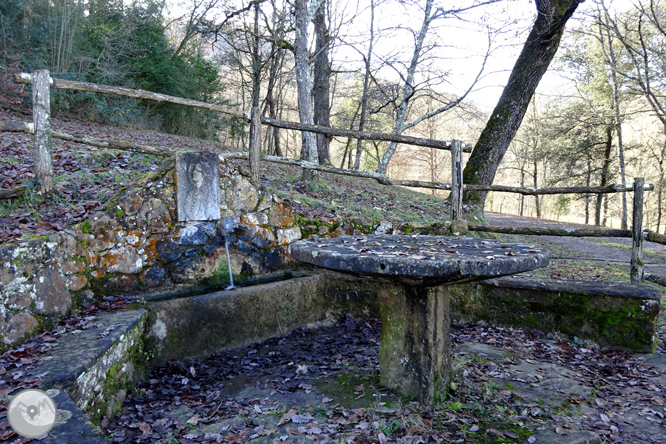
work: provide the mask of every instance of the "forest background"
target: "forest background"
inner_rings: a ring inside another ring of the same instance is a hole
[[[547,6],[551,5],[565,17],[547,26],[567,28],[547,73],[533,97],[530,93],[504,156],[471,154],[485,163],[495,163],[494,183],[530,187],[593,185],[632,182],[637,175],[656,185],[646,196],[645,226],[652,230],[666,231],[662,208],[666,149],[666,10],[659,0],[614,4],[604,0],[586,2],[543,0],[534,3],[510,0],[459,0],[439,3],[435,0],[371,0],[347,3],[341,0],[186,0],[179,3],[161,0],[4,0],[0,6],[0,106],[22,114],[30,109],[28,89],[13,82],[13,74],[49,68],[53,77],[135,88],[224,105],[246,111],[256,106],[265,117],[350,129],[401,134],[444,140],[459,139],[472,146],[494,145],[483,138],[494,105],[510,96],[507,91],[516,74],[540,63],[521,65],[521,59]],[[209,111],[100,94],[52,90],[53,114],[125,127],[146,129],[219,141],[235,151],[246,150],[251,134],[246,122]],[[381,142],[305,135],[291,130],[263,127],[262,151],[267,154],[302,158],[348,168],[377,171],[393,178],[450,181],[450,155],[446,151]],[[528,197],[491,192],[484,199],[487,210],[619,227],[627,225],[627,195]]]

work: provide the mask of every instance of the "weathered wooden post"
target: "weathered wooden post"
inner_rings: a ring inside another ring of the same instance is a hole
[[[53,149],[53,142],[50,124],[50,83],[51,79],[49,70],[36,70],[32,76],[32,92],[34,128],[35,132],[33,157],[36,178],[41,182],[40,193],[45,194],[51,192],[54,186],[53,179],[53,167],[52,163]]]
[[[253,185],[259,186],[260,166],[261,129],[261,115],[259,107],[253,107],[251,111],[250,137],[249,158],[249,162]]]
[[[453,234],[464,234],[467,232],[466,227],[463,227],[464,218],[462,208],[463,186],[462,174],[463,170],[462,165],[462,151],[461,142],[458,140],[453,140],[451,144],[452,171],[451,194],[451,222],[452,220],[451,230]]]
[[[637,285],[643,282],[644,278],[643,247],[643,207],[644,185],[644,178],[639,177],[634,179],[633,189],[634,191],[633,214],[632,241],[631,269],[630,273],[631,283]]]

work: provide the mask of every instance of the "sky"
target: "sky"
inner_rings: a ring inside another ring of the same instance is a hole
[[[433,68],[448,71],[447,83],[440,86],[446,93],[463,94],[480,71],[489,43],[488,29],[494,30],[492,37],[492,51],[486,63],[483,76],[468,99],[486,108],[492,108],[498,99],[536,14],[536,6],[527,0],[504,0],[495,4],[471,11],[458,18],[444,19],[434,22],[431,28],[429,42],[438,45],[430,54],[434,55]],[[406,8],[396,2],[380,5],[376,14],[376,26],[383,27],[393,26],[399,28],[382,33],[375,48],[378,58],[396,54],[401,49],[405,50],[403,60],[408,61],[412,51],[414,38],[409,31],[400,27],[418,30],[423,18],[423,12],[415,8]],[[361,11],[350,25],[360,35],[365,35],[369,26],[369,12]],[[359,60],[357,52],[340,48],[337,54],[346,66]],[[385,69],[381,71],[381,76],[395,81],[400,78],[390,69]],[[446,1],[448,7],[452,7],[457,1]]]
[[[446,92],[461,95],[468,89],[481,68],[489,42],[488,28],[492,30],[492,52],[486,61],[483,76],[466,99],[487,112],[493,109],[500,97],[537,14],[534,2],[530,0],[503,0],[494,4],[473,10],[457,19],[443,20],[434,24],[434,40],[439,47],[435,50],[438,58],[435,63],[437,67],[448,71],[447,83],[440,86]],[[423,15],[420,10],[403,8],[396,1],[381,6],[376,23],[385,27],[390,24],[419,29]],[[392,36],[382,36],[375,49],[378,54],[393,54],[401,47],[411,54],[413,38],[410,33],[395,29]],[[551,68],[543,78],[537,92],[548,95],[565,90],[571,85]],[[595,1],[589,0],[581,5],[567,25],[567,30],[584,22],[589,11],[595,7]],[[346,51],[342,47],[337,54],[343,61],[341,66],[351,66],[358,57],[357,51]],[[357,33],[363,34],[369,22],[369,13],[361,11],[350,27],[361,27]],[[611,9],[626,10],[631,6],[631,0],[612,0]],[[383,77],[399,81],[398,76],[388,68],[381,72]],[[451,7],[457,3],[470,4],[470,0],[447,0],[441,2]],[[418,0],[422,5],[425,0]]]
[[[492,36],[491,53],[486,62],[483,75],[466,99],[484,110],[491,111],[497,102],[507,81],[536,15],[536,8],[533,0],[502,0],[494,4],[473,10],[456,18],[444,19],[433,22],[428,42],[436,45],[428,54],[433,56],[430,62],[432,70],[447,71],[446,82],[437,86],[441,91],[458,95],[463,94],[470,86],[480,70],[489,44],[489,28]],[[419,29],[424,14],[414,3],[423,5],[426,0],[420,0],[408,3],[403,0],[374,0],[378,5],[376,9],[375,29],[382,28],[375,45],[375,62],[399,58],[404,63],[408,62],[412,51],[414,39],[411,32]],[[364,51],[370,23],[369,0],[333,0],[335,5],[334,21],[340,25],[339,35],[345,37],[339,40],[333,54],[336,70],[351,71],[362,68],[360,50]],[[550,70],[541,82],[538,92],[547,94],[566,88],[566,81]],[[585,15],[585,10],[593,7],[593,1],[588,0],[582,4],[569,22],[567,28],[578,25]],[[171,0],[169,9],[172,16],[184,13],[185,9],[176,5],[191,1]],[[399,81],[400,75],[393,69],[383,68],[379,75],[385,79]],[[438,0],[448,8],[470,4],[471,0]],[[621,10],[629,7],[631,0],[614,0],[615,7]]]

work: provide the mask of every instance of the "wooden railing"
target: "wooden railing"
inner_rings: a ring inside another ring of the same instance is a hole
[[[398,186],[451,190],[451,219],[455,227],[463,220],[462,199],[464,191],[490,191],[516,193],[528,195],[575,194],[595,194],[634,191],[633,230],[613,230],[597,228],[566,229],[484,226],[470,226],[468,230],[514,234],[583,237],[615,237],[632,238],[631,283],[638,284],[647,279],[666,286],[666,279],[643,272],[643,238],[666,245],[666,236],[642,229],[644,190],[654,190],[653,185],[644,183],[644,178],[636,178],[634,184],[582,187],[524,188],[499,185],[465,185],[462,181],[463,162],[462,153],[471,151],[471,147],[457,140],[444,141],[393,134],[373,132],[363,132],[284,121],[262,117],[257,112],[249,113],[222,106],[145,91],[90,83],[51,78],[49,71],[41,70],[31,74],[19,74],[16,79],[18,83],[33,84],[33,123],[18,123],[0,122],[0,131],[19,131],[35,134],[36,153],[49,151],[38,146],[50,137],[99,147],[131,151],[160,156],[173,156],[174,152],[163,148],[134,144],[122,141],[78,136],[50,130],[49,116],[43,114],[48,108],[51,85],[59,89],[95,92],[177,104],[215,111],[258,125],[262,124],[280,128],[368,140],[380,140],[451,151],[452,183],[427,181],[393,179],[377,173],[336,168],[295,159],[272,156],[258,156],[259,146],[251,146],[248,153],[226,152],[218,154],[223,158],[234,159],[249,159],[252,176],[258,180],[260,161],[297,165],[308,170],[373,179],[382,184]],[[19,196],[22,190],[2,190],[0,199]],[[42,78],[40,82],[34,81],[37,77]]]

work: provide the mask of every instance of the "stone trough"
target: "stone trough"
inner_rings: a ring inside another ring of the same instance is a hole
[[[182,359],[205,356],[224,349],[238,347],[287,333],[297,328],[309,325],[315,326],[330,322],[345,314],[360,316],[372,316],[376,314],[376,285],[351,278],[324,272],[313,272],[309,275],[295,274],[290,278],[240,288],[187,297],[168,298],[148,304],[148,321],[147,346],[154,354],[151,365],[159,365],[171,359]]]

